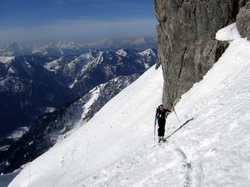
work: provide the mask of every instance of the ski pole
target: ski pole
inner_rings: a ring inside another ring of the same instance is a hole
[[[154,143],[155,145],[155,140],[156,128],[156,124],[154,124]]]
[[[154,124],[154,145],[155,143],[156,128],[157,116],[157,115],[158,114],[155,115]],[[156,109],[156,113],[157,113],[157,107]]]
[[[182,126],[179,118],[176,112],[173,104],[171,104],[173,108],[173,110],[176,116],[180,126]]]

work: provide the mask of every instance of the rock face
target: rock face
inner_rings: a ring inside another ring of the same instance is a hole
[[[247,0],[165,0],[154,0],[155,10],[155,15],[159,22],[157,27],[158,37],[158,59],[156,69],[161,65],[163,69],[164,83],[163,100],[163,104],[168,107],[170,103],[175,103],[179,100],[181,95],[190,89],[195,82],[199,81],[220,57],[228,44],[221,42],[215,40],[215,35],[218,30],[231,23],[235,22],[238,13],[240,8],[245,5]]]
[[[248,2],[247,2],[245,6],[241,8],[238,14],[236,19],[236,23],[238,30],[240,33],[242,37],[247,37],[249,41],[250,39],[250,1]]]

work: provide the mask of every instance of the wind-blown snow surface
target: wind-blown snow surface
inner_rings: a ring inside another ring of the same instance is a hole
[[[176,108],[178,116],[184,126],[169,138],[168,143],[158,145],[154,143],[153,128],[153,123],[155,108],[161,102],[162,86],[163,82],[161,72],[151,68],[135,82],[125,89],[101,109],[89,122],[63,141],[58,143],[49,151],[31,163],[15,178],[9,187],[69,186],[162,186],[250,186],[250,180],[250,46],[250,42],[239,37],[232,41],[228,49],[200,83],[195,84],[193,88],[182,97]],[[166,137],[180,126],[175,113],[171,113],[167,120]]]

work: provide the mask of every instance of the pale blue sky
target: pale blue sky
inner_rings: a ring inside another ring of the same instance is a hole
[[[5,44],[13,42],[26,43],[34,43],[53,42],[61,40],[68,41],[90,41],[107,38],[120,38],[156,36],[156,29],[157,21],[154,15],[154,5],[153,0],[0,0],[0,44]]]

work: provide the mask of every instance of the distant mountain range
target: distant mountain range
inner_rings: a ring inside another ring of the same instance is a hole
[[[66,105],[57,109],[50,113],[47,113],[38,118],[34,124],[23,136],[16,140],[12,143],[9,138],[9,145],[3,146],[0,149],[0,162],[2,165],[2,169],[0,164],[0,172],[10,172],[18,168],[28,162],[33,160],[45,152],[51,147],[59,140],[61,140],[68,136],[68,135],[72,129],[77,128],[76,125],[79,122],[85,123],[94,116],[95,113],[113,97],[117,94],[123,89],[134,81],[140,75],[138,74],[127,76],[120,76],[111,80],[106,83],[98,85],[86,94],[71,104]]]
[[[0,138],[13,130],[17,127],[29,126],[35,121],[37,117],[44,113],[55,109],[84,95],[96,86],[100,84],[105,83],[114,78],[120,76],[128,76],[136,73],[141,74],[156,62],[156,52],[153,48],[142,51],[122,49],[115,53],[110,51],[96,50],[78,55],[70,55],[58,57],[52,56],[40,56],[32,55],[9,57],[0,57],[0,97],[1,101],[0,116]]]
[[[124,40],[119,42],[111,40],[103,40],[98,42],[86,44],[77,44],[70,42],[60,42],[56,44],[48,44],[37,47],[27,47],[14,43],[7,46],[0,51],[0,98],[1,102],[0,115],[0,167],[1,171],[6,172],[11,171],[32,160],[47,150],[60,138],[67,136],[67,132],[75,126],[68,120],[72,118],[83,121],[87,121],[107,102],[124,88],[130,84],[156,62],[157,52],[154,47],[154,39],[143,39],[134,40]],[[129,48],[119,48],[123,46]],[[3,162],[4,167],[1,166]]]
[[[39,45],[27,46],[22,45],[15,42],[8,45],[0,49],[0,56],[20,56],[27,55],[50,56],[56,56],[75,55],[79,55],[86,52],[97,49],[100,50],[107,50],[115,52],[116,51],[123,48],[127,49],[144,50],[150,48],[157,49],[156,38],[138,38],[134,39],[124,39],[118,40],[106,39],[98,41],[93,42],[85,43],[68,42],[62,41],[55,43],[43,44]]]

